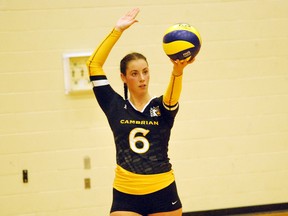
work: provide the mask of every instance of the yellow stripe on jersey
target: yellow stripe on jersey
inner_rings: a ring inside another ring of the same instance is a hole
[[[116,173],[114,182],[113,187],[119,191],[125,193],[137,195],[142,195],[152,193],[162,189],[168,186],[175,181],[175,176],[174,178],[173,170],[170,171],[165,173],[155,174],[144,175],[142,174],[136,174],[128,171],[117,165],[115,172]]]
[[[102,68],[109,54],[113,47],[120,37],[122,33],[114,29],[113,29],[111,33],[107,36],[99,46],[90,57],[86,64],[88,68],[90,76],[105,75],[105,74]]]
[[[176,109],[175,104],[176,106],[179,100],[182,88],[182,79],[183,75],[177,76],[176,76],[172,74],[170,80],[168,87],[163,97],[163,102],[166,109],[170,110]]]

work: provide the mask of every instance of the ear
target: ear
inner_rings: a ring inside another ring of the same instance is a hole
[[[126,76],[122,73],[120,73],[120,76],[124,84],[125,82],[126,84]]]

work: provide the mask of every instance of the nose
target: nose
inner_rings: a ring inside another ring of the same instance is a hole
[[[144,81],[146,79],[144,77],[146,76],[142,73],[140,73],[140,78],[139,76],[140,80],[140,81]]]

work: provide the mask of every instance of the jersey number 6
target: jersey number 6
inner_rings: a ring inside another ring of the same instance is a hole
[[[130,132],[129,137],[129,141],[130,147],[135,153],[142,154],[148,151],[150,146],[150,145],[149,141],[144,137],[149,133],[149,130],[142,128],[135,128]],[[138,143],[141,142],[143,146],[140,148],[141,147],[137,147],[137,143]],[[135,136],[139,133],[143,135],[137,136]]]

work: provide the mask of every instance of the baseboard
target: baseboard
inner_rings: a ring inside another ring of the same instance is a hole
[[[223,216],[239,214],[259,213],[264,212],[279,211],[284,210],[288,210],[288,203],[281,203],[277,204],[271,204],[254,206],[240,207],[224,209],[209,210],[205,211],[200,211],[183,213],[183,216]]]

